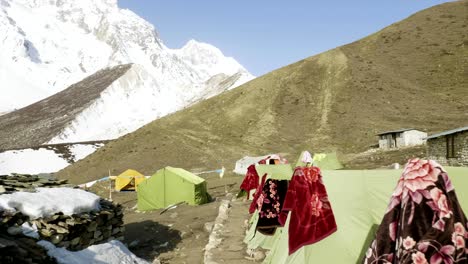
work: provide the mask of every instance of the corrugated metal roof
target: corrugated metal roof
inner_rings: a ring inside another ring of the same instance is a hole
[[[406,129],[402,129],[390,131],[382,132],[376,135],[381,135],[393,133],[397,133],[411,130],[417,130],[413,128],[408,128]]]
[[[466,131],[468,130],[468,126],[459,128],[456,129],[450,130],[435,134],[432,135],[427,137],[426,139],[438,138],[439,137],[452,134],[459,132]]]

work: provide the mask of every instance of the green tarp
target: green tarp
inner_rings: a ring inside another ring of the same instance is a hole
[[[206,184],[205,180],[183,169],[170,167],[166,167],[158,171],[151,177],[138,185],[138,200],[137,202],[138,210],[150,210],[162,208],[184,201],[191,205],[198,205],[208,202],[208,197],[206,189]]]
[[[348,264],[359,263],[373,238],[374,233],[382,218],[388,205],[392,193],[403,170],[329,170],[323,171],[323,178],[335,216],[338,228],[337,232],[317,243],[303,247],[292,255],[288,257],[288,227],[289,219],[284,228],[278,228],[273,237],[267,237],[255,232],[255,215],[252,219],[254,223],[244,239],[249,248],[264,247],[271,250],[263,263],[288,264],[321,263]],[[468,213],[468,168],[459,168],[447,167],[447,171],[456,191],[459,200],[464,211]]]
[[[247,233],[244,239],[244,243],[248,244],[249,248],[253,248],[254,249],[260,247],[264,249],[271,250],[276,241],[277,237],[278,236],[274,236],[264,235],[258,232],[256,232],[255,228],[250,228]],[[252,225],[256,226],[258,219],[259,215],[257,209],[252,216],[252,217],[249,222],[249,224],[254,224]],[[276,230],[278,231],[282,228],[280,228]]]
[[[339,161],[336,153],[317,153],[313,154],[313,165],[318,167],[322,170],[336,170],[341,169],[344,167],[343,166]],[[306,164],[302,161],[302,157],[304,153],[304,150],[299,156],[299,157],[296,163],[296,166],[305,166]]]
[[[268,174],[268,178],[276,179],[281,180],[290,180],[292,176],[293,172],[293,171],[290,164],[283,164],[271,165],[257,164],[255,167],[259,177],[261,177],[265,174]]]

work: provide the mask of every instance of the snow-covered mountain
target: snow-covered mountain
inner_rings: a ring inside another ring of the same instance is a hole
[[[236,82],[242,79],[241,74],[228,75],[224,74],[218,74],[203,83],[197,84],[191,87],[177,86],[166,89],[141,65],[132,65],[129,70],[102,92],[99,98],[79,114],[55,137],[49,141],[49,143],[72,142],[112,139],[133,131],[157,118],[178,110],[203,98],[207,98],[233,87]],[[214,83],[210,82],[215,79]]]
[[[133,63],[130,70],[113,83],[57,135],[50,142],[66,142],[115,138],[131,131],[155,119],[183,108],[193,103],[239,85],[254,78],[251,74],[232,58],[225,57],[219,49],[210,45],[192,40],[180,49],[170,49],[163,44],[153,26],[129,10],[119,8],[116,0],[77,0],[73,1],[55,0],[0,0],[0,113],[8,112],[25,106],[52,95],[89,76],[101,69],[122,64]]]

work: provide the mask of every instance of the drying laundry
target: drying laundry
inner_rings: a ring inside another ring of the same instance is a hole
[[[280,217],[280,222],[284,225],[289,211],[291,212],[289,228],[289,254],[291,254],[303,246],[315,243],[325,238],[337,230],[337,227],[335,219],[322,178],[319,167],[297,167],[290,182]]]
[[[262,190],[259,190],[258,194],[252,203],[251,209],[257,209],[259,214],[259,219],[257,223],[256,230],[265,235],[272,235],[276,232],[276,227],[282,226],[279,222],[279,215],[280,215],[287,190],[288,182],[287,180],[282,180],[268,179],[264,184]]]
[[[363,260],[365,264],[376,263],[425,264],[446,263],[455,264],[468,263],[468,250],[467,246],[468,232],[467,219],[459,203],[453,186],[444,168],[435,161],[414,159],[408,162],[395,190],[392,195],[389,205],[374,239]]]

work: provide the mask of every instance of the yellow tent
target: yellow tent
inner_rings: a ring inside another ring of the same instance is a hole
[[[124,172],[116,177],[115,180],[115,189],[116,191],[127,190],[137,190],[137,188],[138,184],[139,184],[146,179],[144,175],[135,170],[129,169]]]

